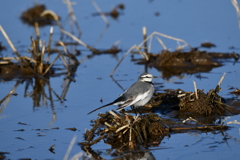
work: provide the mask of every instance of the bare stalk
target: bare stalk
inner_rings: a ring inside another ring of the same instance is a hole
[[[57,59],[58,59],[60,55],[58,54],[57,56],[53,61],[48,67],[43,74],[43,76],[46,74],[53,65]]]
[[[38,22],[35,22],[34,24],[35,32],[37,39],[38,41],[40,38],[40,34]]]
[[[78,26],[76,15],[75,17],[74,11],[72,5],[76,3],[71,2],[71,0],[66,0],[62,2],[65,3],[67,6],[69,14],[70,17],[71,15],[72,20],[73,20],[80,35],[82,34],[82,32],[79,25]]]
[[[11,90],[0,102],[0,104],[11,95],[14,93],[14,90]]]
[[[225,72],[220,79],[215,89],[216,94],[217,93],[221,91],[221,85],[224,78],[226,74]]]
[[[239,8],[237,0],[231,0],[232,4],[235,8],[237,14],[238,20],[238,24],[240,30],[240,8]]]
[[[63,160],[67,160],[72,149],[75,142],[77,138],[76,134],[72,139],[70,143],[66,153],[63,159]]]
[[[193,81],[194,87],[195,96],[198,101],[198,97],[197,90],[196,83],[197,82]]]
[[[46,62],[48,63],[50,60],[50,56],[51,48],[52,40],[53,32],[54,28],[52,26],[50,29],[49,41],[48,44],[48,54]]]
[[[156,37],[156,38],[163,48],[164,50],[168,50],[166,46],[163,42],[159,37]]]
[[[112,74],[113,75],[115,71],[121,63],[123,60],[128,54],[132,49],[136,48],[136,45],[135,45],[131,47],[125,54],[121,59],[113,70],[110,75],[112,78]]]
[[[184,46],[189,46],[187,47],[192,48],[187,42],[181,39],[177,38],[164,34],[158,32],[154,32],[152,33],[142,42],[137,46],[140,47],[146,42],[144,41],[146,41],[152,37],[152,36],[157,35],[170,39],[181,42],[185,44]]]
[[[94,48],[86,44],[76,37],[70,33],[62,29],[61,30],[62,32],[67,35],[80,44],[87,48],[93,52],[97,52],[99,51]]]
[[[148,52],[147,41],[146,42],[147,36],[147,30],[145,26],[142,28],[143,35],[144,45],[144,51],[147,55]]]
[[[100,8],[94,0],[91,0],[92,3],[95,8],[103,20],[106,24],[108,27],[110,24],[106,17],[103,13]]]
[[[8,36],[0,24],[0,30],[5,38],[12,49],[13,51],[20,60],[21,58],[21,57],[16,49]]]

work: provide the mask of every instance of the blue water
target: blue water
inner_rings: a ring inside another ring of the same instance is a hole
[[[99,37],[106,26],[100,16],[92,17],[91,14],[97,12],[90,1],[76,1],[77,4],[73,6],[77,20],[83,33],[80,40],[99,49],[109,49],[115,42],[120,41],[117,46],[124,51],[115,56],[109,55],[102,55],[87,59],[78,67],[75,78],[76,82],[71,83],[64,102],[57,101],[57,99],[53,94],[54,104],[53,109],[49,102],[38,107],[34,107],[32,97],[24,97],[25,81],[16,88],[17,96],[12,96],[6,107],[2,106],[0,114],[0,152],[9,152],[6,156],[10,159],[26,158],[39,159],[63,159],[73,136],[77,134],[77,142],[82,142],[85,129],[90,128],[90,120],[96,118],[98,113],[86,115],[91,110],[115,99],[122,91],[109,76],[118,61],[132,45],[142,43],[142,27],[146,25],[148,34],[155,31],[175,37],[183,39],[193,47],[197,47],[203,42],[212,42],[218,46],[209,50],[219,52],[239,52],[239,50],[230,50],[229,47],[239,48],[240,36],[237,19],[236,12],[230,1],[222,0],[196,0],[192,1],[180,0],[168,1],[164,0],[158,1],[141,0],[124,2],[125,8],[117,20],[107,17],[111,25],[98,43]],[[195,133],[174,134],[169,138],[165,138],[159,147],[168,148],[151,151],[155,159],[227,159],[236,159],[240,156],[239,149],[239,125],[229,125],[233,127],[225,133],[230,137],[227,142],[223,140],[224,136],[220,133],[215,134],[211,133],[205,134]],[[233,64],[233,60],[222,67],[213,69],[210,73],[201,73],[207,79],[199,79],[192,75],[184,75],[183,79],[172,77],[169,81],[161,79],[161,73],[152,67],[148,72],[160,77],[154,80],[155,83],[163,83],[165,89],[175,89],[180,88],[186,91],[193,91],[193,80],[197,82],[197,87],[206,91],[215,87],[223,73],[227,73],[222,85],[221,96],[230,98],[228,87],[232,86],[238,88],[240,79],[239,63]],[[34,36],[34,29],[22,23],[19,18],[21,13],[33,5],[35,1],[29,0],[22,1],[14,0],[0,1],[0,23],[20,53],[26,55],[30,44],[30,36]],[[133,64],[129,53],[116,71],[114,77],[124,89],[128,88],[137,78],[140,73],[144,71],[144,66]],[[48,10],[52,10],[62,17],[62,22],[67,16],[67,7],[59,0],[45,1],[37,1],[46,5]],[[57,94],[62,95],[64,76],[50,78],[50,85]],[[114,1],[106,0],[97,2],[102,11],[107,12],[123,1]],[[0,99],[6,95],[13,87],[17,81],[0,82]],[[5,39],[0,32],[0,41],[8,50],[0,53],[5,56],[15,56]],[[163,42],[170,50],[175,50],[178,44],[174,41],[162,38]],[[48,41],[49,27],[40,28],[42,41]],[[157,53],[163,49],[154,38],[151,51]],[[68,158],[83,150],[75,143]],[[60,33],[59,28],[54,26],[54,41],[59,40]],[[107,149],[111,147],[102,143],[92,147],[96,149]],[[91,53],[86,50],[77,58],[81,60]],[[240,121],[239,115],[231,117],[228,121],[236,120]],[[69,21],[63,25],[66,30],[70,32]],[[55,154],[47,150],[55,144]],[[114,105],[99,111],[104,112],[115,107]],[[65,129],[72,127],[78,128],[76,132]],[[29,94],[34,89],[30,86],[28,92]],[[160,16],[155,16],[155,12],[159,12]],[[176,84],[172,82],[183,82],[183,84]],[[85,49],[80,45],[77,49]],[[46,95],[49,91],[45,86]],[[18,124],[19,122],[28,124],[26,125]],[[58,126],[60,129],[50,129]],[[25,131],[15,131],[23,128]],[[135,54],[135,58],[141,57]]]

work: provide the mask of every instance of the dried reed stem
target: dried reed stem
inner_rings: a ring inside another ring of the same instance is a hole
[[[60,54],[57,55],[57,56],[53,61],[48,67],[42,75],[44,76],[49,70],[53,65],[58,58],[59,58]]]
[[[144,45],[144,51],[147,55],[148,52],[147,41],[146,42],[147,36],[147,30],[145,26],[142,28],[143,35]]]
[[[30,60],[28,61],[35,63],[36,65],[37,61],[26,56],[21,57],[24,59]]]
[[[135,45],[131,47],[125,54],[121,59],[113,70],[110,75],[112,78],[112,74],[113,75],[115,71],[121,63],[123,60],[128,54],[132,49],[136,48],[136,45]]]
[[[1,109],[0,110],[0,115],[8,103],[11,97],[11,96],[14,92],[20,83],[20,81],[17,81],[12,90],[1,100],[0,105],[3,101],[4,103]]]
[[[192,121],[196,122],[196,123],[204,126],[204,129],[207,128],[214,130],[215,130],[213,126],[207,126],[207,125],[200,122],[195,119],[194,119],[191,117],[188,118],[182,121],[182,123],[186,123],[188,121]],[[197,128],[203,128],[201,127],[194,127]],[[221,127],[222,127],[222,126],[221,125]]]
[[[1,64],[7,64],[12,63],[9,61],[14,60],[21,60],[19,58],[15,57],[2,57],[0,63]]]
[[[0,24],[0,30],[5,38],[12,49],[13,51],[20,60],[21,58],[21,57],[16,49],[8,36]]]
[[[157,35],[170,39],[181,42],[185,44],[184,46],[189,46],[187,47],[192,48],[187,42],[181,39],[177,38],[164,34],[158,32],[154,32],[152,33],[142,42],[138,45],[139,49],[145,42],[146,41],[155,35]],[[166,46],[165,47],[166,49]]]
[[[238,24],[240,30],[240,8],[239,8],[237,0],[231,0],[232,4],[235,8],[237,14],[238,20]]]
[[[197,91],[196,83],[197,82],[193,81],[194,87],[194,91],[196,99],[198,100],[198,96]]]
[[[79,25],[78,26],[76,15],[75,16],[74,11],[72,5],[76,3],[71,2],[71,0],[66,0],[62,2],[65,3],[67,5],[69,16],[71,16],[72,20],[73,20],[80,35],[82,34],[82,32]]]
[[[67,160],[72,149],[75,142],[77,138],[76,134],[72,139],[69,145],[66,153],[63,159],[63,160]]]
[[[129,49],[118,63],[117,65],[111,73],[110,75],[112,78],[112,76],[122,61],[132,49],[134,49],[138,50],[141,55],[147,60],[149,60],[148,55],[146,53],[150,51],[149,50],[146,52],[147,46],[146,48],[147,43],[146,43],[150,38],[151,40],[153,36],[157,35],[170,39],[175,40],[175,41],[184,43],[184,45],[180,47],[182,48],[186,46],[189,46],[187,47],[192,48],[188,43],[181,39],[170,36],[157,32],[152,32],[154,33],[150,33],[152,34],[146,38],[145,37],[145,36],[144,37],[144,41],[139,44],[138,46],[134,45]],[[162,40],[157,37],[157,38],[159,42],[163,47],[166,51],[167,48],[162,41]],[[143,35],[145,35],[146,35],[146,29],[147,28],[143,27]],[[139,51],[143,48],[144,48],[145,52],[143,52]],[[141,47],[144,45],[146,47]]]
[[[52,40],[53,32],[54,28],[52,26],[50,29],[49,41],[48,44],[48,53],[46,62],[48,63],[50,60],[50,56],[51,48]]]
[[[83,157],[84,153],[82,152],[80,152],[76,154],[69,160],[77,160],[81,157]],[[89,156],[89,158],[90,158],[90,157]]]
[[[216,94],[217,93],[221,91],[221,87],[220,87],[224,78],[226,74],[225,72],[220,79],[215,89]]]
[[[35,32],[37,39],[38,41],[40,38],[40,34],[38,22],[35,22],[34,24]]]
[[[0,102],[0,104],[11,95],[14,93],[14,90],[11,90]]]
[[[110,24],[106,17],[103,13],[100,8],[94,0],[91,0],[92,3],[95,8],[100,15],[103,20],[106,24],[108,27]]]
[[[162,46],[164,50],[168,50],[166,46],[163,42],[159,37],[155,37]]]
[[[76,37],[70,33],[62,29],[61,30],[62,32],[67,35],[80,44],[87,48],[93,52],[97,52],[99,51],[94,48],[86,44]]]
[[[58,27],[59,26],[62,30],[63,28],[60,21],[59,22],[59,18],[57,14],[51,10],[46,10],[40,14],[42,15],[40,16],[46,16],[44,15],[50,14],[54,19],[57,23]]]

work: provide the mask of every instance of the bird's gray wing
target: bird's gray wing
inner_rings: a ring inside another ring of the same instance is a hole
[[[132,101],[133,103],[134,98],[135,97],[131,96],[126,99],[125,100],[123,103],[119,104],[118,103],[118,108],[115,110],[121,110],[126,107],[131,105]]]

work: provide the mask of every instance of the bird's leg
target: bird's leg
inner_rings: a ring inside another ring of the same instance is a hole
[[[123,114],[125,113],[125,110],[123,109],[122,108],[119,112]]]
[[[141,115],[137,108],[133,106],[130,106],[131,108],[135,113],[137,117],[140,115]]]

